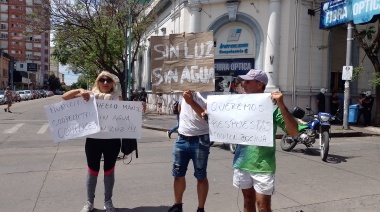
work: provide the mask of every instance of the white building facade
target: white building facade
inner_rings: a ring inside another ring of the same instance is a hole
[[[346,53],[347,33],[346,26],[338,27],[333,30],[319,30],[320,13],[318,12],[322,1],[318,0],[246,0],[236,1],[214,0],[162,0],[151,2],[152,6],[161,8],[155,23],[146,34],[145,44],[148,48],[141,53],[136,62],[133,72],[135,83],[134,88],[146,87],[149,91],[151,87],[150,53],[149,36],[166,35],[187,32],[199,32],[212,30],[214,34],[215,58],[215,76],[234,76],[244,74],[251,68],[264,70],[270,76],[266,91],[281,90],[285,96],[285,101],[289,108],[296,106],[302,107],[311,106],[313,110],[317,111],[316,97],[319,92],[320,88],[327,88],[326,101],[326,108],[329,109],[329,96],[333,90],[342,94],[344,90],[344,82],[341,78],[342,69],[346,62]],[[355,41],[352,50],[352,64],[355,68],[362,63],[366,70],[359,79],[350,83],[351,99],[351,104],[355,104],[359,94],[367,90],[376,91],[367,82],[372,79],[374,72],[371,63],[367,60],[361,61],[364,55]],[[172,95],[166,95],[166,107],[173,103]]]

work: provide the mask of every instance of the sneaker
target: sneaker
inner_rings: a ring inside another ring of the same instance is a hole
[[[168,130],[167,132],[167,135],[170,140],[171,138],[171,134]]]
[[[9,110],[8,111],[9,113],[13,113]]]
[[[7,110],[8,109],[4,108],[4,111],[7,112]]]
[[[113,205],[111,198],[110,200],[106,201],[104,204],[104,209],[106,209],[106,212],[116,212],[116,210]]]
[[[84,206],[82,210],[79,212],[89,212],[93,210],[94,208],[94,204],[88,201],[87,201]]]
[[[170,212],[183,212],[182,208],[182,204],[175,204],[167,211]]]

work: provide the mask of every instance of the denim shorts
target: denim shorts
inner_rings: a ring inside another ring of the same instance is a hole
[[[172,176],[177,177],[181,177],[185,176],[190,159],[193,161],[194,171],[194,177],[198,179],[204,179],[207,175],[207,168],[208,158],[210,151],[210,142],[209,135],[207,134],[205,135],[186,137],[179,135],[173,147],[173,165]]]

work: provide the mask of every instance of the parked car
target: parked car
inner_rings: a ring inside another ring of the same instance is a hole
[[[47,96],[50,97],[50,96],[54,96],[54,95],[53,91],[45,91],[47,92]]]
[[[16,91],[16,93],[20,95],[21,100],[29,100],[28,96],[27,95],[24,91],[20,90],[22,91]]]
[[[4,95],[5,91],[4,90],[0,90],[0,105],[5,104],[5,99]]]
[[[15,102],[21,102],[21,98],[19,94],[15,91],[11,91],[12,93],[12,101]]]
[[[38,90],[39,93],[41,98],[46,98],[47,96],[46,92],[43,90]]]
[[[31,91],[32,90],[24,90],[24,91],[28,98],[28,100],[32,100],[33,99],[33,95]]]

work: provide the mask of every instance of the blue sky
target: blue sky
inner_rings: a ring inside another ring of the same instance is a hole
[[[66,66],[60,65],[59,68],[59,72],[63,74],[64,74],[64,80],[66,85],[70,85],[76,82],[77,82],[78,77],[80,76],[75,74]]]

